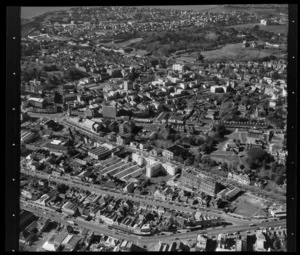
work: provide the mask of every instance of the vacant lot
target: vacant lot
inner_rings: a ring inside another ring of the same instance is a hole
[[[265,202],[262,200],[258,198],[253,197],[246,194],[244,194],[239,197],[239,198],[236,199],[236,206],[237,206],[234,212],[234,213],[249,217],[254,216],[259,216],[257,215],[264,216],[267,214],[262,210],[265,206]]]
[[[222,61],[251,61],[268,56],[273,55],[274,53],[270,51],[266,50],[262,50],[254,49],[249,47],[247,48],[242,48],[243,44],[241,43],[237,43],[239,44],[229,44],[220,49],[216,50],[209,51],[203,52],[202,53],[205,62]],[[283,54],[278,54],[278,57],[283,57]]]

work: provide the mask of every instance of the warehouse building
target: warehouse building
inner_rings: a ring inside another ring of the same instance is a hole
[[[27,143],[31,141],[36,137],[35,133],[34,133],[30,131],[25,130],[21,130],[21,143],[23,144]]]
[[[116,151],[116,148],[111,146],[107,144],[104,144],[100,146],[93,149],[89,151],[88,150],[88,155],[93,158],[96,159],[101,159],[110,155],[115,151]]]

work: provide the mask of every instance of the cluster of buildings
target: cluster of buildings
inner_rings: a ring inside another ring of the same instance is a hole
[[[258,16],[251,13],[241,11],[237,11],[219,13],[206,11],[186,11],[137,7],[130,7],[107,6],[103,7],[95,7],[87,9],[83,7],[77,8],[64,12],[59,12],[59,14],[48,19],[42,32],[46,35],[42,38],[47,39],[51,36],[62,36],[79,35],[79,40],[83,31],[88,35],[80,43],[82,45],[89,45],[89,40],[99,38],[104,35],[110,35],[119,36],[128,33],[153,31],[162,30],[173,31],[179,28],[192,25],[203,26],[210,24],[217,25],[241,24],[259,21]],[[36,39],[37,34],[37,30],[33,31],[34,27],[29,24],[24,24],[22,31],[23,36],[29,35],[30,39]]]
[[[221,233],[216,236],[209,235],[205,234],[199,234],[195,240],[191,240],[183,241],[179,240],[174,242],[165,242],[161,241],[155,246],[154,251],[178,251],[201,252],[210,252],[214,251],[219,252],[241,252],[250,251],[259,252],[264,251],[266,252],[275,251],[273,244],[274,240],[279,241],[281,248],[286,247],[286,230],[282,229],[278,230],[273,229],[271,230],[264,229],[262,230],[256,230],[255,234],[251,233],[244,234],[236,233],[235,234],[229,233]]]

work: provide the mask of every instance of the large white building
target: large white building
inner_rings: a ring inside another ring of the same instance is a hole
[[[170,175],[175,176],[173,175],[177,174],[178,170],[179,170],[178,166],[169,162],[165,162],[167,163],[163,163],[162,166],[168,173]]]
[[[150,178],[157,175],[159,172],[161,168],[161,163],[159,162],[157,162],[151,165],[147,165],[146,168],[146,175],[149,179]]]

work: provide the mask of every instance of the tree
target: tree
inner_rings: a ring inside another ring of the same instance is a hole
[[[266,156],[267,152],[262,149],[258,147],[252,147],[254,148],[250,148],[247,153],[247,160],[251,168],[256,168],[261,165],[262,162]]]
[[[71,225],[67,225],[67,229],[68,233],[73,233],[74,230],[72,226]]]
[[[255,25],[253,29],[253,30],[257,31],[261,30],[260,29],[259,25]]]
[[[279,251],[281,248],[281,242],[279,238],[277,238],[273,243],[273,248],[276,250],[274,251]]]
[[[184,160],[181,154],[180,156],[179,154],[178,158],[178,162],[183,163],[184,163]]]
[[[201,53],[198,53],[198,59],[199,61],[203,61],[204,57]]]
[[[216,124],[218,125],[214,125],[212,130],[217,132],[221,138],[223,138],[226,132],[226,128],[225,126],[221,124]]]
[[[282,175],[279,175],[277,174],[274,179],[274,180],[278,186],[279,185],[282,184],[285,179],[286,178]]]
[[[54,103],[62,103],[63,99],[62,101],[62,96],[56,91],[55,90],[54,99]]]

